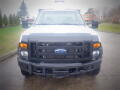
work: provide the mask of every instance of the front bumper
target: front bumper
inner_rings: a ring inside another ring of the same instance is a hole
[[[68,63],[70,64],[66,63],[61,63],[63,64],[59,63],[61,64],[55,63],[34,63],[20,59],[19,57],[18,59],[18,63],[21,69],[22,70],[28,72],[30,73],[28,74],[32,74],[44,76],[48,76],[52,77],[61,78],[68,76],[75,75],[77,75],[89,72],[94,70],[100,67],[101,61],[101,59],[94,61],[90,61],[92,62],[81,64],[83,63]]]

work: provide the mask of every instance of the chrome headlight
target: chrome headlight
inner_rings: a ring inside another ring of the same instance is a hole
[[[99,50],[95,50],[94,52],[93,50],[92,57],[93,55],[93,60],[95,60],[99,57],[100,53],[100,51]]]
[[[28,51],[20,51],[21,56],[26,57],[28,57]]]

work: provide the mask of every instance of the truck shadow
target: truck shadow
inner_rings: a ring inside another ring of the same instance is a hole
[[[46,78],[37,76],[33,76],[29,78],[24,79],[24,83],[23,88],[22,90],[77,90],[81,89],[82,90],[95,90],[96,77],[95,79],[95,77],[84,75],[86,76],[72,77],[64,78],[60,79],[52,78]]]

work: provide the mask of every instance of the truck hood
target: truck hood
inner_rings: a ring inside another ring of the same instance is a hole
[[[71,26],[67,25],[36,25],[34,26],[33,26],[30,28],[24,31],[21,36],[20,42],[22,41],[27,42],[28,40],[31,41],[49,42],[70,42],[85,41],[99,41],[99,37],[96,31],[86,26],[80,25],[82,26],[78,25],[69,25]]]

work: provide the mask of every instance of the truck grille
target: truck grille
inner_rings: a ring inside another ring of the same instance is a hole
[[[87,59],[87,60],[91,58],[91,43],[89,42],[30,42],[29,45],[29,55],[31,56],[29,56],[31,60],[44,61],[48,61],[48,63],[51,59],[51,61],[53,60],[58,62],[58,60],[62,61],[63,60],[83,60]],[[55,51],[57,49],[64,49],[68,52],[65,54],[56,54]]]

